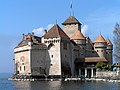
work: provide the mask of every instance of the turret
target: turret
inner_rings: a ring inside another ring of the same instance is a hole
[[[85,43],[85,38],[81,32],[79,31],[81,30],[78,30],[70,37],[72,41],[73,40],[75,43],[76,41],[76,44],[84,46],[82,45],[85,45],[86,41]]]
[[[86,43],[86,39],[82,33],[81,34],[80,30],[77,30],[73,35],[71,38],[70,36],[71,40],[72,40],[79,46],[81,47],[81,52],[83,53],[81,53],[83,57],[85,55]]]
[[[81,25],[82,25],[74,16],[70,16],[69,18],[62,23],[64,32],[70,37],[78,30],[82,31],[81,30]]]
[[[106,40],[102,37],[104,36],[100,35],[94,40],[94,48],[97,53],[99,57],[105,57],[106,59],[106,49],[107,45]]]
[[[112,63],[112,55],[113,49],[113,45],[109,39],[106,40],[107,44],[106,54],[106,58],[107,58],[109,64],[111,65]]]

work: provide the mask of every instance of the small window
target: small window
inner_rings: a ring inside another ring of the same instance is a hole
[[[53,58],[53,55],[50,56]]]
[[[21,70],[21,65],[20,67],[20,72]]]
[[[96,51],[99,52],[99,50]]]
[[[24,67],[24,72],[25,70],[25,65]]]
[[[67,57],[67,55],[64,56]]]
[[[103,50],[100,51],[103,52]]]
[[[63,43],[63,48],[67,50],[67,43]]]

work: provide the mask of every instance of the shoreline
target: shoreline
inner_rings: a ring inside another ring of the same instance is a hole
[[[111,82],[120,82],[120,80],[113,79],[109,79],[97,78],[89,78],[91,79],[87,78],[83,78],[85,79],[81,78],[63,78],[65,79],[61,78],[47,78],[43,79],[45,78],[35,79],[36,78],[27,79],[21,78],[23,79],[11,78],[12,77],[8,78],[8,80],[19,81],[98,81]]]

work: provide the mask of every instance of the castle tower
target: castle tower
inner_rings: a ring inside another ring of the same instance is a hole
[[[28,35],[24,35],[23,33],[23,38],[21,42],[17,45],[17,48],[16,46],[14,50],[15,62],[15,74],[18,75],[41,75],[45,74],[45,67],[44,63],[45,64],[44,60],[45,60],[46,49],[46,45],[42,43],[41,42],[41,38],[36,36],[33,35],[35,34],[32,34],[28,33]]]
[[[112,62],[112,57],[113,45],[109,39],[106,40],[107,44],[106,55],[106,59],[108,60],[108,64],[110,64],[111,66]]]
[[[53,26],[44,36],[44,41],[48,48],[48,53],[47,57],[49,60],[47,61],[50,61],[50,67],[46,67],[49,69],[49,75],[54,75],[61,76],[62,74],[66,75],[64,74],[69,74],[71,70],[70,69],[70,64],[69,62],[71,58],[70,57],[70,53],[69,55],[70,51],[70,47],[69,42],[70,44],[70,40],[69,38],[61,28],[60,28],[57,24]],[[47,64],[46,66],[48,66]]]
[[[81,58],[84,58],[86,46],[86,40],[84,36],[80,31],[81,30],[77,30],[71,37],[71,41],[72,39],[75,43],[76,41],[76,45],[77,43],[81,48],[82,52],[81,50],[81,55],[79,55],[83,57]]]
[[[62,23],[64,32],[70,37],[78,30],[80,30],[81,33],[81,25],[82,25],[74,16],[70,16],[69,18]]]
[[[99,57],[103,57],[106,58],[106,49],[107,45],[106,40],[102,37],[104,36],[100,35],[94,40],[94,48],[97,53]]]

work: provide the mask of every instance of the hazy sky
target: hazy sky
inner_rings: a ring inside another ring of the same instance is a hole
[[[48,29],[53,25],[56,23],[56,19],[57,19],[57,23],[62,27],[61,23],[65,21],[70,15],[70,4],[71,0],[1,0],[0,3],[0,73],[5,72],[13,72],[14,65],[14,61],[13,60],[14,56],[13,52],[14,48],[20,41],[22,37],[22,33],[26,34],[33,31],[37,34],[35,35],[41,35],[43,29]],[[120,0],[72,0],[73,6],[74,16],[82,23],[82,27],[83,33],[87,36],[88,34],[93,41],[100,33],[106,38],[108,38],[109,37],[112,41],[114,26],[118,22],[120,22]]]

